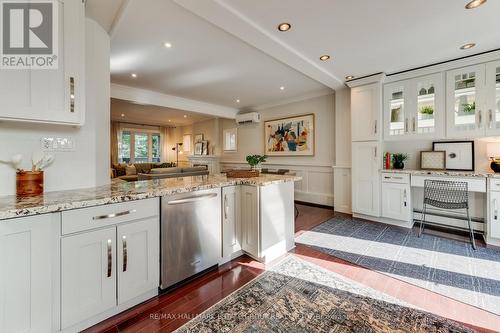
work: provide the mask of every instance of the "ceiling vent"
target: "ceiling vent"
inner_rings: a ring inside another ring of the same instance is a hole
[[[251,113],[247,113],[236,115],[236,123],[239,125],[255,123],[260,123],[261,119],[260,114],[256,112],[249,112]]]

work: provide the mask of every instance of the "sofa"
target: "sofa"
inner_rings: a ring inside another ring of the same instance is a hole
[[[112,178],[117,178],[128,181],[134,181],[138,180],[138,173],[146,174],[150,173],[152,169],[159,168],[172,168],[176,166],[176,164],[167,162],[159,163],[145,163],[123,164],[116,164],[112,165],[111,172]]]
[[[151,169],[149,173],[138,173],[138,180],[147,180],[156,179],[173,178],[193,176],[208,175],[209,173],[206,167],[202,166],[195,166],[197,167],[192,167],[176,168],[178,167],[170,168],[157,168]]]

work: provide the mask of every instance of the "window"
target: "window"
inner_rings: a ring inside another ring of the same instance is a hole
[[[223,143],[224,151],[237,151],[237,128],[232,128],[234,129],[227,129],[223,131]]]
[[[122,131],[121,138],[119,145],[119,162],[124,163],[158,162],[160,161],[161,153],[160,134],[151,131],[143,130],[127,129]]]
[[[190,152],[191,150],[191,135],[189,134],[185,134],[187,135],[183,135],[183,143],[182,150],[185,152]]]

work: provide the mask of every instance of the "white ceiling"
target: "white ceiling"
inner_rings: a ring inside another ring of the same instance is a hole
[[[96,22],[100,24],[107,32],[111,31],[115,22],[115,18],[119,16],[120,11],[121,11],[128,0],[86,0],[85,4],[86,8],[86,15],[93,18]]]
[[[195,15],[170,0],[148,0],[146,5],[144,1],[130,0],[114,30],[111,41],[111,60],[112,82],[221,105],[242,108],[269,103],[275,101],[326,90],[325,86],[256,49],[228,33]],[[169,49],[162,46],[167,40],[174,46]],[[130,73],[136,73],[138,77],[133,79]],[[284,86],[285,90],[280,90],[280,86]],[[237,104],[236,99],[242,101]]]
[[[193,123],[213,118],[213,117],[207,115],[170,108],[158,106],[137,104],[118,99],[112,98],[111,101],[111,119],[115,121],[132,123],[144,125],[163,126],[172,127],[189,125]],[[185,114],[187,117],[183,118]]]

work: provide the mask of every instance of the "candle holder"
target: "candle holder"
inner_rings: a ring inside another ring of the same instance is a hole
[[[44,171],[17,171],[16,174],[16,195],[19,197],[28,197],[35,196],[43,194],[44,188]]]

